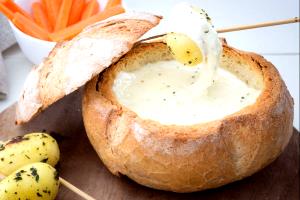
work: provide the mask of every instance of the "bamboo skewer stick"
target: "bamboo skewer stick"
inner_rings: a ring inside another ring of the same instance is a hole
[[[273,21],[272,21],[260,23],[248,25],[239,26],[227,28],[222,29],[218,29],[217,32],[220,33],[231,32],[243,30],[253,29],[257,28],[273,26],[287,24],[291,23],[295,23],[299,22],[299,18],[297,17],[293,18],[283,20]]]
[[[59,178],[60,183],[70,190],[72,191],[83,198],[83,199],[88,200],[96,200],[96,199],[90,196],[73,185],[64,179],[60,177]]]
[[[232,32],[236,31],[252,29],[266,27],[280,25],[292,23],[296,23],[300,21],[298,17],[294,17],[296,18],[285,19],[285,20],[272,21],[260,23],[247,25],[231,27],[227,28],[217,29],[217,32],[220,33]],[[143,42],[161,42],[164,40],[161,38],[167,34],[159,34],[161,35],[157,35],[147,38],[143,39],[138,41],[138,43]]]
[[[64,179],[60,177],[59,176],[59,180],[61,184],[67,188],[81,197],[86,200],[96,200],[96,199],[87,194],[76,187]],[[6,176],[0,173],[0,181],[4,179]]]

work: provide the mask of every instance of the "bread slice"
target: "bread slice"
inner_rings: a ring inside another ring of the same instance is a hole
[[[253,87],[261,88],[262,92],[254,104],[246,107],[221,119],[187,126],[175,125],[163,125],[156,121],[143,119],[137,114],[119,102],[112,89],[115,78],[121,70],[131,70],[142,66],[150,62],[172,59],[168,48],[162,43],[141,44],[134,48],[115,64],[88,83],[85,88],[82,107],[84,124],[89,140],[103,162],[114,175],[125,175],[143,185],[158,189],[179,192],[190,192],[213,188],[238,180],[251,175],[264,167],[277,158],[286,146],[292,134],[293,126],[293,100],[278,72],[272,64],[257,54],[240,51],[223,44],[223,53],[221,59],[221,67],[235,74],[241,79]]]
[[[149,30],[158,24],[161,18],[150,14],[144,13],[131,12],[115,16],[103,21],[87,27],[83,32],[70,41],[57,44],[49,55],[47,59],[36,68],[32,70],[27,79],[21,97],[18,102],[16,113],[16,123],[20,124],[28,121],[40,112],[61,98],[77,89],[102,71],[116,61],[123,55],[127,53],[141,36]]]

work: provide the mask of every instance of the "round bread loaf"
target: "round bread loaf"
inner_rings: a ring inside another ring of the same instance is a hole
[[[244,108],[219,120],[185,126],[175,125],[163,125],[156,121],[143,119],[134,112],[119,103],[112,89],[115,78],[120,71],[137,68],[152,62],[172,59],[171,54],[165,44],[161,43],[139,44],[118,61],[92,80],[86,85],[83,101],[83,118],[87,134],[91,143],[103,162],[114,175],[125,175],[143,185],[158,189],[179,192],[190,192],[213,188],[238,180],[251,175],[266,166],[278,157],[288,143],[292,133],[293,111],[293,100],[278,72],[273,65],[260,56],[252,53],[240,51],[223,44],[223,53],[221,59],[221,67],[233,73],[252,87],[261,88],[262,92],[254,104]]]

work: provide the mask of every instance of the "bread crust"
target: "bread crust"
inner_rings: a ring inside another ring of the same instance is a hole
[[[241,79],[245,79],[255,87],[262,87],[262,92],[255,104],[248,106],[237,112],[227,116],[223,119],[189,126],[163,125],[155,121],[142,119],[132,111],[119,104],[111,88],[116,74],[123,68],[133,66],[138,57],[151,55],[154,59],[159,54],[159,58],[170,59],[167,48],[161,43],[143,44],[134,48],[114,65],[92,80],[86,85],[83,100],[83,116],[85,128],[90,141],[102,161],[114,175],[125,175],[143,185],[153,188],[177,192],[190,192],[213,188],[238,180],[251,175],[266,166],[278,157],[288,143],[293,129],[293,100],[275,67],[261,56],[253,53],[245,52],[223,45],[222,65],[226,65],[228,70],[241,74]],[[251,76],[243,72],[245,68]]]
[[[159,23],[161,17],[146,13],[130,12],[115,16],[90,26],[84,30],[77,36],[70,41],[58,43],[46,59],[36,68],[32,70],[27,79],[21,97],[18,102],[16,113],[16,123],[21,124],[27,122],[40,112],[45,109],[58,100],[69,94],[82,86],[129,51],[137,40],[145,33]]]

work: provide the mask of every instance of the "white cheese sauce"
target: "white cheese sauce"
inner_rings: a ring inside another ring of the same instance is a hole
[[[193,84],[197,78],[199,72],[193,68],[187,67],[173,60],[170,61],[161,61],[145,65],[133,71],[122,71],[118,73],[114,81],[113,90],[119,102],[123,105],[136,113],[140,117],[144,119],[150,119],[168,125],[172,124],[181,125],[190,125],[220,119],[228,115],[238,111],[245,107],[254,103],[259,95],[261,91],[253,88],[248,85],[233,74],[221,68],[217,69],[214,82],[208,89],[206,93],[201,93],[194,87],[188,87]]]
[[[170,32],[183,33],[192,39],[201,50],[204,58],[202,63],[192,67],[186,66],[174,60],[150,63],[132,71],[120,71],[114,81],[113,90],[119,102],[134,112],[143,119],[150,119],[164,124],[189,125],[220,119],[241,109],[255,102],[261,91],[255,89],[249,86],[233,74],[219,67],[220,57],[222,49],[217,33],[212,26],[209,18],[205,11],[184,3],[176,5],[169,16],[161,24],[161,29],[166,33]]]

